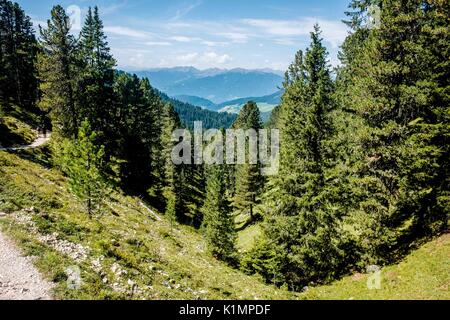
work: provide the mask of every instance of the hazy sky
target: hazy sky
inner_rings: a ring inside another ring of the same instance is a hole
[[[316,21],[321,25],[326,45],[330,53],[330,59],[333,64],[337,63],[337,52],[347,33],[347,29],[342,22],[349,0],[195,0],[191,1],[179,0],[114,0],[110,1],[102,0],[19,0],[18,2],[32,18],[35,24],[45,24],[52,6],[58,4],[68,9],[76,21],[79,7],[83,20],[89,6],[98,5],[103,19],[111,48],[120,68],[135,70],[157,67],[192,66],[203,69],[212,67],[225,68],[270,68],[284,70],[293,59],[295,52],[306,47],[309,42],[309,33]]]

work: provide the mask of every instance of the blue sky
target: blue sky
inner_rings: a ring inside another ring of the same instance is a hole
[[[330,53],[330,63],[337,65],[337,52],[347,33],[347,29],[341,22],[350,0],[167,0],[66,0],[55,1],[47,0],[19,0],[18,3],[24,8],[35,24],[44,24],[53,5],[60,4],[66,8],[76,21],[79,9],[83,20],[89,6],[98,5],[112,51],[118,62],[119,67],[128,70],[140,70],[158,67],[193,66],[202,69],[214,67],[221,68],[268,68],[284,70],[292,60],[296,51],[305,48],[309,42],[309,33],[316,21],[321,25],[326,45]]]

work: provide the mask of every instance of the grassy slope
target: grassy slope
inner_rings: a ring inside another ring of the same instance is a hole
[[[4,114],[0,114],[0,146],[6,147],[10,147],[16,145],[24,145],[32,143],[37,137],[37,133],[33,130],[32,126],[35,127],[37,126],[37,118],[33,113],[26,112],[15,106],[11,106]]]
[[[381,278],[381,289],[377,290],[369,290],[367,286],[368,275],[359,274],[346,278],[329,286],[318,287],[310,289],[307,293],[303,294],[301,298],[310,299],[370,299],[409,300],[450,299],[450,234],[445,234],[439,238],[428,243],[405,258],[402,262],[397,265],[389,266],[382,269]]]
[[[105,200],[105,211],[90,221],[78,202],[68,192],[65,178],[55,169],[45,169],[45,156],[37,150],[11,154],[0,151],[0,210],[9,213],[6,218],[0,218],[0,226],[3,231],[15,238],[27,255],[37,256],[36,265],[50,279],[56,282],[55,294],[57,298],[98,299],[132,298],[142,299],[296,299],[297,295],[265,285],[256,278],[247,276],[215,260],[204,250],[205,246],[203,239],[196,231],[184,226],[173,227],[163,218],[159,222],[144,208],[139,204],[139,200],[116,192],[109,193]],[[66,268],[76,266],[81,269],[82,283],[80,291],[68,288]],[[55,239],[47,238],[53,234]]]
[[[254,224],[238,232],[238,236],[237,245],[238,249],[242,252],[248,252],[254,245],[256,238],[261,235],[262,232],[260,227],[258,224]]]

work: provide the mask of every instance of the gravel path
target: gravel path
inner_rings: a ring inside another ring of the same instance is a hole
[[[45,135],[39,135],[38,137],[32,144],[28,145],[20,146],[16,147],[4,148],[0,147],[0,151],[13,151],[20,150],[31,149],[36,148],[41,146],[50,140],[51,136],[51,133],[49,133]]]
[[[52,285],[51,283],[43,279],[32,263],[32,259],[29,257],[24,257],[15,245],[10,241],[0,232],[0,300],[51,300],[52,298],[50,292]]]

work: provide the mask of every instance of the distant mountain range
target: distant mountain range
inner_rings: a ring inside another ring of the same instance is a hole
[[[149,78],[152,85],[163,92],[182,101],[200,106],[209,109],[216,109],[214,105],[221,104],[227,101],[248,97],[260,97],[271,95],[279,90],[283,82],[283,78],[281,72],[268,69],[255,70],[237,69],[226,70],[220,69],[213,69],[201,70],[191,67],[177,67],[173,68],[152,69],[143,71],[134,71],[139,77],[145,77]]]
[[[280,104],[281,100],[284,90],[280,90],[272,94],[260,97],[250,97],[237,99],[225,102],[218,105],[216,107],[219,112],[228,112],[235,113],[240,111],[241,107],[247,103],[248,101],[252,101],[258,104],[259,107],[262,112],[272,111],[276,106]]]
[[[261,117],[264,122],[268,120],[273,109],[280,104],[281,100],[284,90],[280,90],[273,94],[261,97],[250,97],[237,99],[229,101],[219,104],[214,104],[212,101],[198,97],[192,96],[179,96],[173,97],[176,99],[185,103],[197,106],[213,111],[217,111],[221,113],[225,113],[238,114],[242,108],[247,102],[251,101],[256,102],[261,112]]]
[[[214,111],[218,111],[217,105],[211,101],[210,100],[195,96],[184,95],[180,95],[171,97],[182,102],[186,103],[201,107],[205,109],[211,110]]]
[[[173,106],[175,111],[179,116],[182,123],[186,128],[193,129],[195,121],[201,121],[204,129],[214,129],[227,128],[231,127],[237,118],[237,114],[235,114],[224,112],[217,112],[209,110],[204,109],[198,106],[187,103],[174,98],[170,97],[164,93],[157,91],[163,102],[169,103]]]

